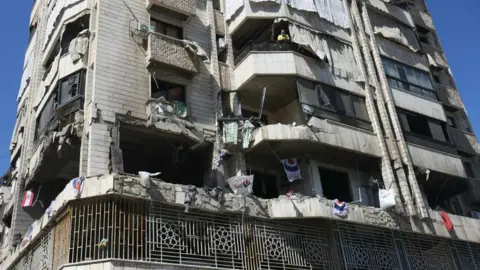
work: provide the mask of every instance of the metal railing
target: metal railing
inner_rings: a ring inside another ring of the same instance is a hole
[[[246,44],[234,59],[234,63],[235,65],[239,64],[242,60],[246,58],[250,52],[255,51],[267,52],[282,51],[290,51],[297,52],[303,55],[313,58],[317,58],[315,55],[300,45],[292,42],[263,41],[251,41]]]
[[[212,269],[267,269],[271,270],[322,269],[333,269],[341,265],[343,269],[478,269],[480,265],[480,245],[471,243],[350,223],[320,219],[299,219],[284,221],[252,218],[243,215],[200,211],[193,209],[186,213],[183,208],[174,207],[158,202],[107,197],[76,202],[68,208],[66,214],[58,219],[54,227],[29,247],[10,269],[20,270],[57,269],[65,264],[85,263],[108,259],[191,266]]]

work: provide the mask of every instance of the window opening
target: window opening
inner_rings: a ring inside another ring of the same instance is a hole
[[[447,122],[449,126],[453,128],[457,128],[457,126],[454,118],[450,116],[447,116]]]
[[[383,63],[388,81],[390,87],[402,90],[411,92],[433,100],[438,100],[436,92],[430,79],[430,74],[427,72],[419,70],[395,61],[383,57]]]
[[[468,178],[475,178],[475,175],[472,164],[469,162],[463,161],[462,164],[463,162],[464,169],[466,174]]]
[[[325,168],[319,167],[319,171],[323,192],[324,197],[332,200],[335,199],[346,202],[352,202],[352,196],[349,179],[348,173],[329,169]]]
[[[430,137],[432,137],[431,130],[430,132],[429,126],[428,119],[425,117],[418,115],[407,113],[406,116],[410,130],[411,132],[419,134]]]
[[[155,32],[174,38],[179,39],[183,39],[183,29],[180,27],[175,26],[152,18],[151,21],[151,26],[153,26]]]
[[[253,194],[258,197],[265,199],[269,199],[278,198],[279,194],[277,187],[276,176],[271,174],[265,173],[264,172],[252,171],[253,175],[254,175],[253,188]]]
[[[151,83],[151,98],[158,98],[162,97],[166,100],[170,102],[181,102],[185,103],[186,101],[185,90],[185,86],[164,81],[156,80],[152,76]]]

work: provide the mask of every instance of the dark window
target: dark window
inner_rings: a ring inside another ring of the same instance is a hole
[[[465,172],[468,178],[475,178],[475,175],[472,164],[469,162],[464,162],[466,161],[462,162],[464,167]]]
[[[29,29],[29,44],[31,40],[36,32],[37,28],[37,26],[36,25],[32,25]]]
[[[278,198],[279,194],[277,189],[276,178],[274,175],[271,175],[266,173],[253,171],[254,178],[253,185],[253,194],[258,197],[266,199],[269,199]]]
[[[321,85],[318,92],[319,98],[319,102],[320,106],[334,111],[338,113],[357,118],[365,121],[369,121],[369,120],[365,103],[365,99],[363,98],[330,86],[325,85]]]
[[[166,100],[172,102],[186,102],[185,91],[185,86],[180,85],[163,81],[157,80],[155,81],[152,77],[151,82],[151,94],[152,98],[158,98],[162,97]]]
[[[319,167],[319,171],[323,192],[324,197],[330,199],[337,199],[341,201],[348,202],[352,202],[352,196],[350,187],[349,178],[347,173],[328,169]]]
[[[430,137],[432,137],[432,135],[430,131],[428,120],[429,119],[423,116],[407,113],[406,116],[408,122],[409,128],[411,132]]]
[[[35,139],[45,131],[45,129],[53,118],[55,113],[56,109],[71,102],[71,101],[84,93],[85,74],[85,70],[81,70],[58,81],[52,93],[39,115],[37,119],[35,134]],[[46,90],[48,93],[48,88]]]
[[[54,90],[53,94],[49,97],[41,111],[37,119],[36,124],[35,135],[35,139],[36,139],[43,133],[50,122],[53,118],[55,109],[56,97],[56,90]]]
[[[213,8],[216,10],[221,11],[221,9],[220,0],[213,0]]]
[[[151,19],[151,24],[154,28],[154,31],[161,34],[172,37],[178,39],[183,39],[183,32],[182,28],[154,19]]]
[[[454,118],[450,116],[447,116],[447,122],[450,127],[457,128],[457,126]]]
[[[432,76],[435,82],[439,84],[441,83],[440,79],[438,75],[433,74]]]
[[[424,71],[419,70],[395,61],[383,57],[383,62],[385,71],[390,87],[407,91],[420,95],[433,100],[438,100],[436,93],[431,82],[429,73]]]
[[[417,24],[416,29],[417,27],[417,31],[419,38],[419,40],[423,43],[431,45],[429,38],[430,30],[427,29],[419,26]]]

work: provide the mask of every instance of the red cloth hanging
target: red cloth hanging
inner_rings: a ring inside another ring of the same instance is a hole
[[[453,227],[453,225],[447,213],[443,211],[440,211],[440,214],[444,222],[444,224],[446,228],[449,232],[452,231]]]

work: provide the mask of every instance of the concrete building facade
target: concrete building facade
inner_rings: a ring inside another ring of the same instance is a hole
[[[479,146],[424,0],[35,0],[30,19],[30,37],[18,99],[17,123],[12,135],[10,169],[3,177],[0,269],[450,269],[480,269],[480,175]]]

